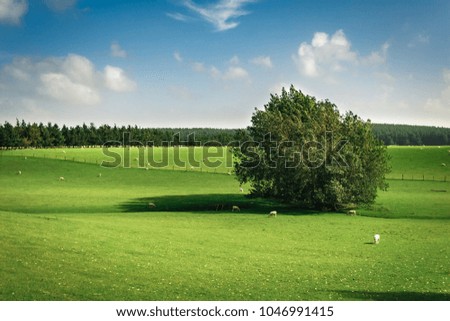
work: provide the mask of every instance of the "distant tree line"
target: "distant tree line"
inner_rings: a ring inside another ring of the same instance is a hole
[[[84,124],[71,127],[64,125],[60,127],[56,124],[49,123],[45,124],[41,123],[26,123],[23,119],[21,122],[17,120],[15,126],[7,122],[0,126],[0,146],[4,148],[47,148],[65,146],[73,147],[88,146],[99,146],[106,144],[112,146],[116,145],[143,146],[161,146],[166,145],[191,146],[202,145],[206,143],[210,145],[227,145],[245,135],[245,130],[233,129],[198,128],[141,128],[137,126],[118,126],[102,125],[97,127],[92,123],[88,125]]]
[[[385,145],[450,145],[450,128],[436,127],[427,126],[407,125],[381,124],[373,124],[373,131],[376,137],[383,141]]]
[[[31,123],[17,120],[14,125],[8,122],[0,125],[0,146],[4,148],[47,148],[65,146],[99,146],[105,144],[113,145],[150,146],[177,145],[181,146],[212,145],[233,145],[248,140],[249,134],[247,129],[186,128],[143,128],[136,126],[119,126],[102,125],[97,127],[93,123],[69,127],[65,125],[61,127],[56,124]],[[373,131],[376,137],[383,141],[385,145],[450,145],[450,128],[443,128],[424,126],[373,124]]]

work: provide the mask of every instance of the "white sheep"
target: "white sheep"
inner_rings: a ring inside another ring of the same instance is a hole
[[[379,234],[375,234],[374,237],[374,244],[379,244],[380,240],[380,235]]]
[[[148,208],[156,208],[156,204],[152,202],[149,202],[148,204]]]
[[[243,193],[244,191],[242,187],[239,188],[240,193]]]
[[[447,166],[446,163],[441,163],[441,166],[446,167]]]
[[[232,205],[232,212],[240,212],[240,208],[239,207],[234,205],[233,207]]]
[[[100,178],[101,176],[102,178],[102,174],[100,173],[96,176]]]
[[[354,216],[356,215],[356,210],[349,210],[347,213],[347,215]]]
[[[22,173],[20,170],[16,173],[19,175],[23,174]]]
[[[59,176],[59,181],[65,181],[65,178],[61,176],[60,178]]]
[[[268,216],[269,217],[276,217],[277,215],[277,211],[271,211]]]

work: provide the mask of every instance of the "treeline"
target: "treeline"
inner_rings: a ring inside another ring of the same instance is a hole
[[[381,124],[373,124],[373,130],[375,135],[387,145],[437,145],[435,146],[444,145],[450,145],[450,128],[436,127],[427,126],[407,125]]]
[[[15,126],[7,122],[0,126],[0,147],[7,148],[47,148],[65,146],[79,147],[82,146],[100,146],[106,144],[113,146],[125,145],[136,146],[161,146],[165,145],[192,146],[203,145],[207,143],[211,145],[226,145],[242,136],[243,130],[204,128],[195,128],[191,129],[183,128],[142,128],[135,126],[118,126],[102,125],[97,127],[92,123],[89,125],[84,124],[71,127],[64,125],[60,128],[57,124],[27,123],[22,120],[20,123],[17,119]]]
[[[212,145],[228,145],[233,142],[242,142],[248,139],[248,132],[244,129],[184,128],[143,128],[135,126],[119,126],[102,125],[97,127],[92,123],[88,125],[84,124],[71,127],[64,125],[60,128],[57,124],[29,123],[17,120],[14,126],[8,122],[0,125],[0,148],[47,148],[65,146],[100,146],[104,144],[114,145],[151,146],[175,145],[186,146],[194,146],[207,144]],[[376,136],[383,141],[385,145],[450,145],[450,128],[443,128],[424,126],[377,124],[373,124],[373,129]]]

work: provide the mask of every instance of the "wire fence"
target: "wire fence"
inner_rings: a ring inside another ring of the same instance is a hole
[[[391,175],[387,176],[387,179],[392,180],[414,181],[428,181],[443,182],[447,182],[449,178],[445,175],[441,175],[437,174],[436,175],[428,174],[398,174],[396,175]]]

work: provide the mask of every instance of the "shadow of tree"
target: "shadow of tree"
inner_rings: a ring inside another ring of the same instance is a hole
[[[280,203],[276,201],[257,198],[250,198],[240,194],[194,194],[192,195],[174,195],[140,198],[132,199],[126,202],[119,204],[119,209],[123,212],[215,212],[220,213],[232,211],[233,206],[239,207],[241,213],[249,212],[260,214],[267,214],[271,211],[276,210],[280,213],[288,215],[300,215],[317,213],[318,212],[304,210],[294,206]],[[155,206],[149,206],[149,203],[153,203]]]
[[[358,291],[336,291],[344,296],[349,298],[353,298],[356,300],[363,300],[386,301],[450,301],[450,293],[409,292],[370,292]]]

